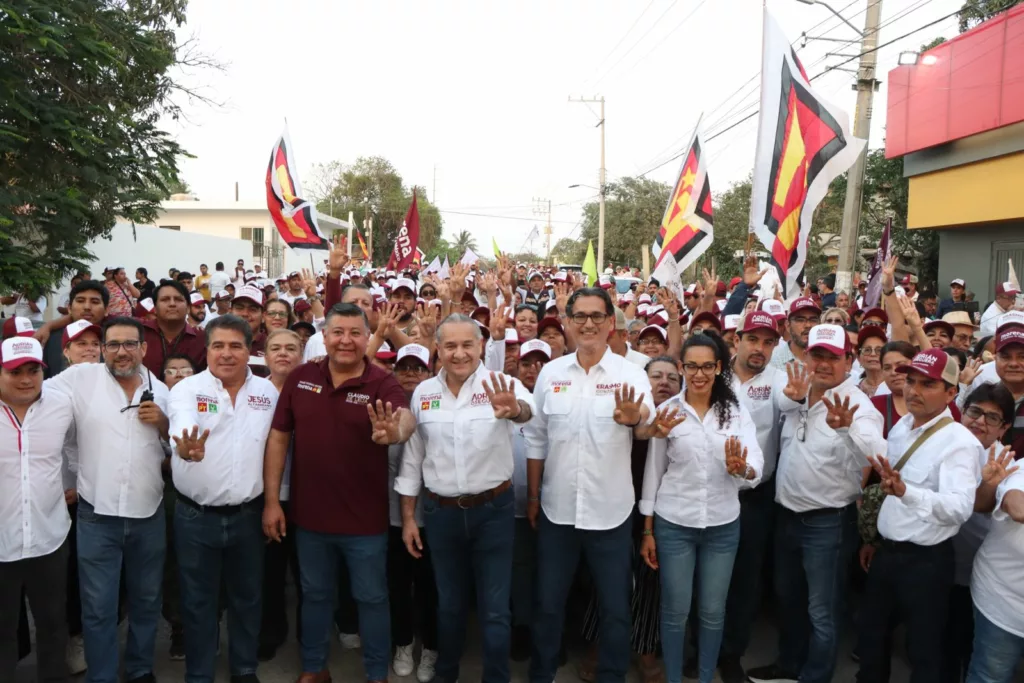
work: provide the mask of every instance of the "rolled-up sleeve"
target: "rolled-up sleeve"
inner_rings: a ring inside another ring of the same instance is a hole
[[[757,438],[756,426],[746,408],[740,406],[740,440],[742,445],[747,451],[747,465],[754,470],[756,476],[752,479],[741,479],[740,488],[754,488],[761,482],[764,466],[764,456]]]
[[[649,442],[642,486],[641,500],[639,502],[639,511],[643,516],[653,516],[657,495],[662,479],[667,471],[669,460],[667,455],[668,439],[660,438],[652,438]]]
[[[168,410],[169,428],[169,433],[171,437],[171,453],[180,457],[174,436],[181,435],[184,430],[190,430],[200,422],[196,410],[197,405],[194,384],[191,380],[182,380],[170,392],[170,397]]]
[[[544,404],[550,375],[546,371],[546,366],[539,374],[532,397],[533,418],[524,425],[524,437],[526,445],[526,457],[530,460],[545,460],[547,455],[548,438],[547,429],[547,417],[544,413]]]
[[[419,403],[419,397],[421,393],[418,388],[412,395],[411,405],[409,409],[417,423],[417,426],[404,446],[401,459],[401,463],[395,481],[394,488],[401,496],[417,497],[422,489],[422,473],[426,450],[426,445],[422,435],[422,429],[419,425],[420,416]]]

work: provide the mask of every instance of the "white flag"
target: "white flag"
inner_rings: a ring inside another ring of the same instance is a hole
[[[479,258],[471,249],[467,248],[464,254],[460,260],[460,263],[466,265],[471,266],[477,262]]]
[[[439,271],[438,276],[443,280],[450,278],[450,268],[448,256],[446,255],[443,263]]]
[[[439,273],[441,269],[441,262],[439,256],[435,256],[435,257],[430,263],[423,271],[424,274]]]

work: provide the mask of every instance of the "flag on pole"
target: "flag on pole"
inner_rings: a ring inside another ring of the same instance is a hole
[[[441,269],[441,262],[439,256],[435,256],[435,257],[430,263],[423,271],[424,274],[436,273],[440,273]]]
[[[496,258],[500,258],[502,254],[498,245],[497,246],[496,238],[492,237],[492,245],[494,253]]]
[[[886,222],[879,244],[868,275],[868,283],[863,304],[863,309],[870,309],[878,306],[881,300],[883,268],[886,261],[891,257],[892,247],[890,238],[891,228],[891,217]]]
[[[1008,281],[1017,291],[1021,291],[1021,287],[1016,274],[1012,259],[1008,259]]]
[[[830,183],[849,168],[863,149],[867,141],[852,137],[846,113],[822,99],[811,87],[806,72],[778,24],[765,7],[764,13],[762,77],[759,126],[751,198],[750,228],[771,254],[771,263],[777,269],[786,297],[798,296],[804,277],[804,269],[814,210],[827,193]]]
[[[449,259],[446,254],[444,261],[438,274],[442,280],[448,279],[450,276],[450,268]]]
[[[318,226],[316,207],[312,203],[302,198],[302,192],[292,151],[287,125],[272,150],[266,176],[267,205],[273,221],[285,243],[292,248],[328,249],[330,245]]]
[[[366,244],[360,231],[356,228],[356,232],[364,260],[369,260],[369,256]]]
[[[460,261],[461,264],[472,266],[474,264],[479,260],[479,258],[472,249],[468,248],[466,250]]]
[[[652,247],[655,263],[652,275],[664,285],[676,290],[676,294],[682,298],[680,278],[684,270],[705,252],[713,241],[713,215],[710,186],[699,129],[695,133],[681,164],[677,181],[668,201],[658,234]]]
[[[598,274],[596,259],[593,248],[592,241],[588,240],[588,250],[582,266],[582,271],[587,277],[587,287],[592,286],[597,282]]]
[[[402,271],[413,262],[418,247],[419,231],[419,219],[416,190],[414,189],[412,201],[402,225],[396,237],[394,246],[387,265],[388,270]]]
[[[416,253],[412,261],[413,264],[418,265],[422,265],[422,260],[425,255],[423,251],[418,247],[416,247]]]

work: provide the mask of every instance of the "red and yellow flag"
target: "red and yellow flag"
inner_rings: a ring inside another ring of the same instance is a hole
[[[357,228],[355,231],[358,239],[363,256],[364,260],[369,260],[369,255],[366,244],[364,240],[360,231]]]
[[[328,242],[318,227],[316,207],[311,203],[303,198],[295,163],[292,156],[292,149],[286,126],[284,131],[272,150],[266,176],[266,185],[268,208],[274,223],[286,244],[293,248],[328,249]]]

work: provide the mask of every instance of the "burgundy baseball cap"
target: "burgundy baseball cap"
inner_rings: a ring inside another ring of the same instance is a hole
[[[730,280],[729,284],[729,288],[732,289],[736,287],[743,280],[739,277],[734,277]]]
[[[656,325],[648,325],[642,329],[637,338],[638,340],[644,337],[648,332],[655,332],[660,337],[663,342],[667,343],[667,331],[663,327]]]
[[[34,334],[34,329],[31,321],[27,318],[18,316],[6,319],[3,324],[2,331],[2,338],[7,339],[13,337],[32,337]]]
[[[944,381],[948,384],[956,386],[959,381],[960,368],[956,359],[947,354],[942,349],[932,348],[920,352],[914,356],[909,364],[896,368],[896,372],[907,374],[912,371],[918,372],[932,379]],[[1024,332],[1021,337],[1024,339]]]
[[[881,319],[886,325],[889,323],[889,318],[885,311],[881,308],[875,308],[869,309],[864,312],[863,319],[874,317]]]
[[[789,315],[791,316],[800,311],[807,310],[813,311],[818,315],[822,314],[819,306],[815,303],[813,299],[809,297],[799,297],[792,302],[790,306]]]
[[[721,281],[719,281],[716,286],[715,297],[725,297],[727,293],[727,289],[725,283]]]
[[[62,338],[62,346],[67,346],[70,342],[75,340],[83,334],[91,330],[102,340],[102,328],[99,326],[87,320],[82,319],[71,323],[65,328]]]
[[[690,323],[691,330],[696,324],[703,322],[710,322],[721,333],[723,330],[722,322],[717,315],[708,311],[705,311],[695,316]]]
[[[996,351],[998,352],[1011,345],[1024,345],[1024,330],[1017,327],[1009,327],[998,332],[995,338],[995,343]]]
[[[565,333],[564,328],[558,318],[554,317],[544,317],[538,324],[537,333],[538,337],[546,328],[556,328],[564,337]]]
[[[297,299],[293,307],[294,313],[298,315],[304,313],[312,308],[310,303],[305,299]]]
[[[951,340],[955,334],[955,328],[949,323],[942,320],[932,320],[925,323],[923,327],[926,334],[931,330],[937,328],[945,331]]]
[[[757,330],[767,330],[779,337],[779,332],[773,316],[765,311],[759,311],[755,310],[748,313],[743,319],[740,326],[740,334],[751,332]]]
[[[867,339],[873,337],[881,340],[883,344],[887,343],[888,339],[883,328],[876,326],[865,326],[858,332],[857,344],[859,348]]]
[[[996,286],[995,295],[1002,295],[1015,296],[1021,293],[1019,288],[1008,281],[999,284]]]
[[[847,352],[849,341],[846,331],[840,326],[828,324],[823,324],[815,326],[811,329],[809,334],[808,349],[809,351],[819,348],[823,349],[837,356],[844,356]]]

